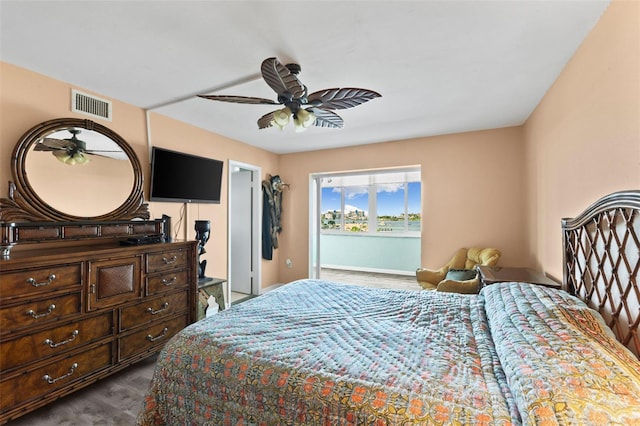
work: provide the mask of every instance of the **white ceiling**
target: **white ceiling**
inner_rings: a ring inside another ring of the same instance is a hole
[[[0,0],[0,59],[105,96],[156,112],[278,154],[519,125],[526,120],[609,4],[605,0],[495,1],[167,1],[50,1]],[[333,87],[356,87],[374,90],[383,96],[357,107],[338,111],[346,123],[343,129],[313,128],[296,134],[291,124],[283,131],[273,128],[259,130],[255,121],[278,106],[229,104],[197,98],[194,94],[228,94],[276,99],[276,95],[259,76],[261,61],[274,55],[283,63],[295,62],[303,66],[299,78],[311,92]]]

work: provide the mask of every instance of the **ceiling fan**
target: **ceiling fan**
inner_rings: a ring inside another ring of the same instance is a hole
[[[34,147],[34,151],[50,151],[60,161],[68,165],[85,164],[90,161],[84,154],[103,156],[103,157],[114,158],[114,157],[106,154],[111,153],[117,153],[121,154],[122,150],[88,150],[85,142],[76,137],[81,131],[80,129],[72,128],[66,130],[73,135],[69,139],[44,138],[37,143]]]
[[[379,93],[371,90],[358,88],[336,88],[321,90],[308,94],[306,86],[301,83],[297,76],[302,68],[297,64],[282,65],[275,57],[264,59],[261,66],[261,73],[264,80],[277,94],[277,101],[263,98],[240,96],[210,95],[198,95],[199,97],[211,100],[247,104],[284,105],[284,108],[269,113],[259,118],[257,122],[259,129],[277,126],[282,130],[292,116],[297,131],[302,131],[313,125],[320,127],[335,128],[341,128],[345,125],[343,119],[331,110],[352,108],[377,97],[382,97]]]

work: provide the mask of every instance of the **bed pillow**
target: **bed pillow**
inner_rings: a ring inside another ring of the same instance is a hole
[[[626,348],[615,339],[599,313],[589,308],[583,302],[563,291],[526,283],[498,283],[483,288],[480,294],[484,301],[489,327],[497,353],[524,424],[640,424],[640,361]]]
[[[477,274],[477,270],[463,269],[449,269],[445,277],[445,280],[465,281],[475,278]]]

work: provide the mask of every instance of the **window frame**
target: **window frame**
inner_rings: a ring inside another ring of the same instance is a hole
[[[379,183],[381,182],[371,182],[367,184],[321,186],[321,199],[325,188],[332,188],[332,192],[336,188],[340,188],[340,218],[337,229],[331,229],[323,228],[322,219],[320,221],[320,233],[325,234],[354,235],[363,236],[416,237],[420,237],[422,228],[422,207],[418,212],[420,215],[420,229],[416,231],[414,230],[409,230],[409,219],[411,212],[409,212],[409,183],[418,183],[420,186],[420,205],[422,205],[422,183],[421,179],[412,179],[406,178],[401,181]],[[404,193],[403,204],[404,226],[402,231],[378,231],[378,188],[387,184],[402,184]],[[347,188],[352,188],[355,187],[366,187],[368,195],[368,204],[367,231],[353,231],[345,229],[346,219],[345,209]],[[351,176],[368,177],[371,181],[375,180],[375,176],[396,173],[397,171],[371,171],[364,173],[350,174],[340,175],[347,177]],[[413,168],[400,170],[410,172],[420,172],[419,168]],[[331,177],[326,178],[331,182]],[[320,212],[321,216],[325,213]]]

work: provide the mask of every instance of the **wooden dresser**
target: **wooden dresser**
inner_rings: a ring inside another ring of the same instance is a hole
[[[10,259],[0,259],[0,424],[40,407],[60,397],[75,391],[147,357],[159,351],[174,334],[196,320],[197,280],[196,241],[123,246],[113,242],[53,248],[33,248],[12,251]]]

